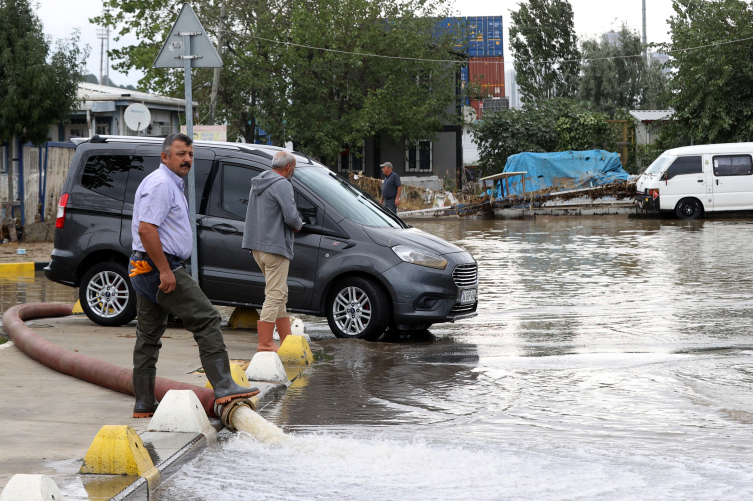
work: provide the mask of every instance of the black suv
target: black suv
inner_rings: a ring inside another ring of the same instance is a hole
[[[295,237],[294,257],[289,270],[289,311],[326,317],[335,336],[377,339],[388,326],[403,330],[427,329],[432,324],[476,316],[477,264],[470,254],[455,245],[411,227],[341,177],[303,155],[296,153],[297,165],[293,180],[298,208],[306,224]],[[79,288],[81,304],[88,318],[103,326],[121,325],[135,319],[135,295],[126,272],[132,244],[131,226],[135,191],[143,178],[159,167],[162,139],[110,136],[79,140],[59,204],[52,258],[44,273],[49,280]],[[199,278],[203,291],[214,304],[247,308],[260,308],[264,299],[264,278],[249,251],[241,248],[251,178],[270,168],[272,157],[280,148],[260,145],[195,141],[194,167],[196,184]]]

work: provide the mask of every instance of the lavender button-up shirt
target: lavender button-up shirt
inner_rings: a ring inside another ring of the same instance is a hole
[[[160,164],[159,168],[144,179],[139,186],[135,195],[132,224],[133,250],[145,252],[144,248],[138,233],[139,223],[143,221],[157,226],[163,252],[175,255],[183,259],[190,257],[193,243],[188,211],[188,204],[184,194],[185,182],[182,178],[173,172],[165,164]]]

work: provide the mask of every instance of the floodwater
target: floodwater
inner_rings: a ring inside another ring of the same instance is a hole
[[[0,312],[3,313],[13,306],[24,303],[49,302],[61,302],[73,305],[78,299],[78,289],[76,289],[46,280],[43,271],[24,273],[0,277]]]
[[[188,464],[164,486],[162,499],[189,500],[279,499],[544,500],[749,500],[753,495],[753,340],[753,223],[745,221],[660,221],[605,217],[539,219],[532,221],[425,222],[415,225],[468,249],[480,266],[479,317],[454,324],[436,325],[423,335],[395,336],[378,343],[334,340],[323,321],[309,322],[306,329],[333,358],[317,364],[283,396],[264,407],[260,413],[295,438],[279,444],[263,444],[241,433]]]
[[[322,319],[307,319],[307,330],[332,358],[318,362],[288,389],[259,412],[293,438],[277,443],[262,443],[245,434],[227,435],[222,445],[197,457],[163,485],[160,500],[233,500],[246,498],[300,500],[364,499],[375,500],[748,500],[753,498],[753,332],[753,221],[714,221],[633,220],[623,217],[538,219],[530,221],[415,222],[415,226],[458,244],[473,254],[480,264],[479,317],[456,323],[433,326],[428,333],[389,336],[377,343],[335,340]],[[22,292],[0,289],[3,309],[16,302],[44,300],[75,301],[73,289],[31,284]]]

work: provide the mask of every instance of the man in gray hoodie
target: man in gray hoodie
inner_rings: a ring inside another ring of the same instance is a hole
[[[298,212],[291,180],[295,169],[296,159],[290,152],[280,151],[273,158],[272,169],[259,175],[252,180],[246,216],[242,248],[250,250],[265,278],[265,298],[257,328],[259,342],[257,351],[277,351],[278,347],[273,343],[273,333],[276,325],[281,342],[292,332],[286,308],[288,296],[287,279],[290,261],[293,257],[293,248],[294,234],[302,228],[303,222]]]

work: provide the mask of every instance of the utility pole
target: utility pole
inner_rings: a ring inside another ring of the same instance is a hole
[[[649,62],[648,57],[647,41],[646,18],[646,0],[642,0],[642,33],[643,55],[644,59],[648,65]]]
[[[110,30],[108,26],[97,30],[97,38],[100,39],[100,60],[99,83],[101,85],[109,85],[109,42]],[[107,7],[103,7],[103,18],[111,10]]]
[[[219,81],[221,68],[217,66],[214,70],[213,81],[210,100],[210,110],[208,122],[208,125],[215,125],[215,117],[217,106]],[[220,23],[218,37],[218,51],[221,59],[222,57],[224,40],[226,17],[226,6],[224,2],[221,8]]]

